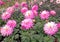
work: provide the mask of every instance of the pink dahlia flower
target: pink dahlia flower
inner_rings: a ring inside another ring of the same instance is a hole
[[[21,5],[23,7],[28,7],[27,3],[26,2],[22,2]]]
[[[5,25],[7,25],[14,29],[15,26],[16,28],[16,24],[17,24],[15,20],[8,20],[7,24]]]
[[[48,19],[50,15],[48,11],[44,10],[45,11],[42,11],[40,15],[41,19],[46,20],[44,19]]]
[[[29,10],[24,14],[25,18],[31,18],[31,19],[35,17],[34,14],[32,10]]]
[[[53,35],[56,34],[56,33],[58,30],[57,24],[54,22],[49,22],[45,24],[43,30],[44,28],[44,32],[49,35]]]
[[[9,7],[5,10],[11,14],[14,12],[14,8],[16,7],[12,6],[10,7]]]
[[[60,0],[56,0],[56,3],[59,4],[60,4]]]
[[[51,10],[50,13],[53,17],[54,16],[56,15],[56,12],[53,10]]]
[[[22,29],[26,29],[26,30],[31,28],[32,26],[33,28],[33,20],[31,19],[24,19],[21,23],[21,25]]]
[[[37,12],[38,8],[38,5],[34,5],[32,8],[32,10],[36,10]]]
[[[1,28],[1,35],[4,36],[8,36],[12,34],[13,30],[12,28],[6,25],[5,26]]]
[[[1,16],[2,20],[6,20],[11,17],[11,14],[7,12],[4,12]]]
[[[19,3],[17,1],[14,6],[17,7],[19,7]]]
[[[1,0],[0,1],[0,5],[4,5],[6,3]]]
[[[24,7],[21,9],[21,13],[23,13],[24,14],[27,10],[28,12],[28,8]]]

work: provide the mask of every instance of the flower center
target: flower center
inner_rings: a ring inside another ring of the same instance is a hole
[[[3,29],[7,30],[5,31],[8,31],[8,28],[7,27]]]
[[[49,23],[48,22],[48,27],[50,27],[51,29],[51,24]]]

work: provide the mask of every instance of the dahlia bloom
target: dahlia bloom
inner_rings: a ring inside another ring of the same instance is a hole
[[[19,3],[17,1],[14,6],[17,7],[19,7]]]
[[[50,13],[53,17],[54,16],[56,15],[56,12],[53,10],[51,10]]]
[[[6,3],[1,0],[0,1],[0,5],[4,5]]]
[[[17,24],[15,20],[8,20],[7,24],[5,25],[7,25],[14,29],[15,26],[16,28],[16,24]]]
[[[53,35],[56,34],[56,33],[58,30],[57,24],[54,22],[49,22],[45,24],[43,30],[44,28],[44,32],[49,35]]]
[[[60,0],[56,0],[56,3],[59,4],[60,4]]]
[[[31,19],[35,17],[34,14],[32,10],[29,10],[24,14],[25,18],[31,18]]]
[[[21,5],[23,7],[28,7],[27,3],[26,2],[22,2]]]
[[[6,20],[11,17],[11,14],[7,12],[4,12],[1,16],[2,20]]]
[[[32,19],[24,19],[21,23],[21,25],[22,29],[26,29],[26,30],[31,28],[32,26],[33,28],[33,24],[34,24]]]
[[[37,12],[38,8],[38,5],[34,5],[32,8],[32,10],[36,10]]]
[[[21,9],[21,13],[23,13],[24,14],[27,10],[28,12],[28,8],[24,7]]]
[[[1,35],[4,36],[8,36],[12,34],[13,30],[12,28],[6,25],[5,26],[1,28]]]
[[[9,7],[5,10],[11,14],[14,12],[14,8],[16,7],[12,6],[10,7]]]
[[[45,11],[42,11],[40,15],[41,19],[46,20],[44,19],[48,19],[50,15],[48,11],[44,10]]]

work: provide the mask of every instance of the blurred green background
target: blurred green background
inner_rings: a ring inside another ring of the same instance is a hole
[[[6,8],[15,4],[16,1],[18,1],[20,4],[22,1],[26,1],[26,0],[13,0],[9,2],[6,0],[2,0],[6,3],[4,5],[0,6],[0,10],[2,8]]]

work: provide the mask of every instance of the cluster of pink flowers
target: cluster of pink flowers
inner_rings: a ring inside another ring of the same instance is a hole
[[[33,21],[33,19],[36,17],[34,16],[38,16],[38,11],[37,13],[38,7],[38,5],[32,5],[34,6],[30,9],[32,10],[28,9],[28,4],[27,6],[26,2],[22,2],[21,4],[22,10],[21,8],[21,13],[22,13],[25,19],[21,22],[21,25],[22,29],[27,29],[25,30],[32,28],[34,24]]]
[[[15,10],[15,8],[19,7],[19,3],[17,2],[12,6],[8,7],[5,12],[1,15],[2,20],[6,20],[9,19]]]
[[[1,27],[1,35],[4,36],[8,36],[12,34],[13,32],[13,30],[16,26],[16,21],[14,20],[8,20],[7,24],[5,26]]]
[[[2,20],[7,20],[7,22],[5,26],[1,27],[1,35],[4,36],[8,36],[12,34],[14,29],[15,28],[17,24],[15,20],[9,20],[9,19],[14,12],[15,8],[19,6],[18,2],[16,2],[15,5],[12,6],[7,8],[5,11],[6,12],[3,12],[1,16]]]
[[[57,33],[59,28],[60,28],[60,23],[50,22],[48,22],[44,25],[43,29],[45,33],[49,35],[53,35]],[[55,16],[56,14],[57,13],[53,10],[47,11],[45,10],[43,11],[39,14],[41,19],[44,20],[49,19],[50,16]]]
[[[15,28],[17,24],[15,20],[9,20],[9,19],[14,12],[15,8],[17,8],[19,5],[18,1],[17,3],[16,1],[15,5],[12,6],[7,8],[8,9],[4,10],[6,11],[1,14],[2,21],[3,19],[5,22],[5,19],[7,23],[5,23],[7,24],[0,28],[2,29],[0,31],[2,32],[0,32],[2,36],[8,36],[12,34],[14,29]]]
[[[8,20],[7,22],[5,26],[1,27],[1,35],[4,36],[8,36],[12,34],[14,29],[15,28],[17,24],[15,20],[9,20],[8,19],[10,18],[13,13],[15,9],[15,8],[19,7],[19,4],[21,7],[21,9],[20,10],[24,17],[24,20],[21,21],[21,29],[25,30],[23,29],[27,30],[33,28],[34,24],[34,21],[32,21],[36,18],[34,17],[38,17],[38,8],[39,8],[37,4],[32,6],[30,10],[28,7],[28,4],[25,2],[23,2],[20,4],[17,2],[16,1],[15,5],[12,6],[7,8],[5,12],[4,13],[3,12],[1,16],[2,20],[7,20]],[[45,33],[49,35],[53,35],[57,33],[56,32],[58,31],[58,28],[60,28],[60,23],[51,22],[47,22],[44,26],[43,29]],[[45,11],[40,12],[39,17],[43,20],[48,20],[50,16],[55,16],[56,14],[57,13],[53,10],[49,10],[51,11],[43,10]],[[35,1],[36,1],[37,0],[35,0]]]
[[[41,19],[44,20],[49,19],[49,18],[51,15],[54,16],[56,15],[56,12],[53,10],[47,11],[45,10],[43,11],[39,14]]]
[[[2,20],[6,20],[10,18],[14,11],[14,7],[12,6],[13,7],[8,7],[5,12],[1,15]]]
[[[23,5],[22,6],[21,12],[24,16],[25,19],[21,22],[21,28],[27,30],[33,27],[34,23],[33,23],[34,21],[33,20],[35,18],[35,16],[38,16],[38,13],[37,10],[38,10],[38,5],[33,5],[33,7],[31,8],[31,10],[28,10],[28,7],[26,3],[22,3]],[[56,34],[58,32],[58,28],[60,28],[60,23],[55,23],[55,22],[48,22],[45,24],[43,29],[45,33],[49,35],[53,35]],[[40,12],[40,14],[39,15],[42,20],[46,20],[49,19],[50,16],[55,16],[56,15],[56,11],[55,10],[50,10],[50,11],[44,10],[44,11]],[[26,6],[25,5],[26,5]],[[26,6],[27,6],[27,7]]]
[[[25,8],[24,6],[21,10],[22,15],[23,14],[25,18],[21,23],[21,28],[23,29],[27,29],[25,30],[32,28],[34,24],[32,20],[36,17],[34,16],[38,16],[38,11],[37,13],[38,7],[38,5],[33,5],[32,9],[30,10],[29,11],[27,7]],[[49,35],[53,35],[57,33],[55,32],[58,32],[58,27],[60,27],[60,23],[50,22],[49,22],[45,24],[43,29],[45,33]],[[45,10],[41,12],[40,13],[39,15],[42,20],[50,19],[48,18],[51,16],[55,16],[56,14],[55,10],[51,10],[49,11]],[[26,5],[26,4],[27,3],[23,4]]]

